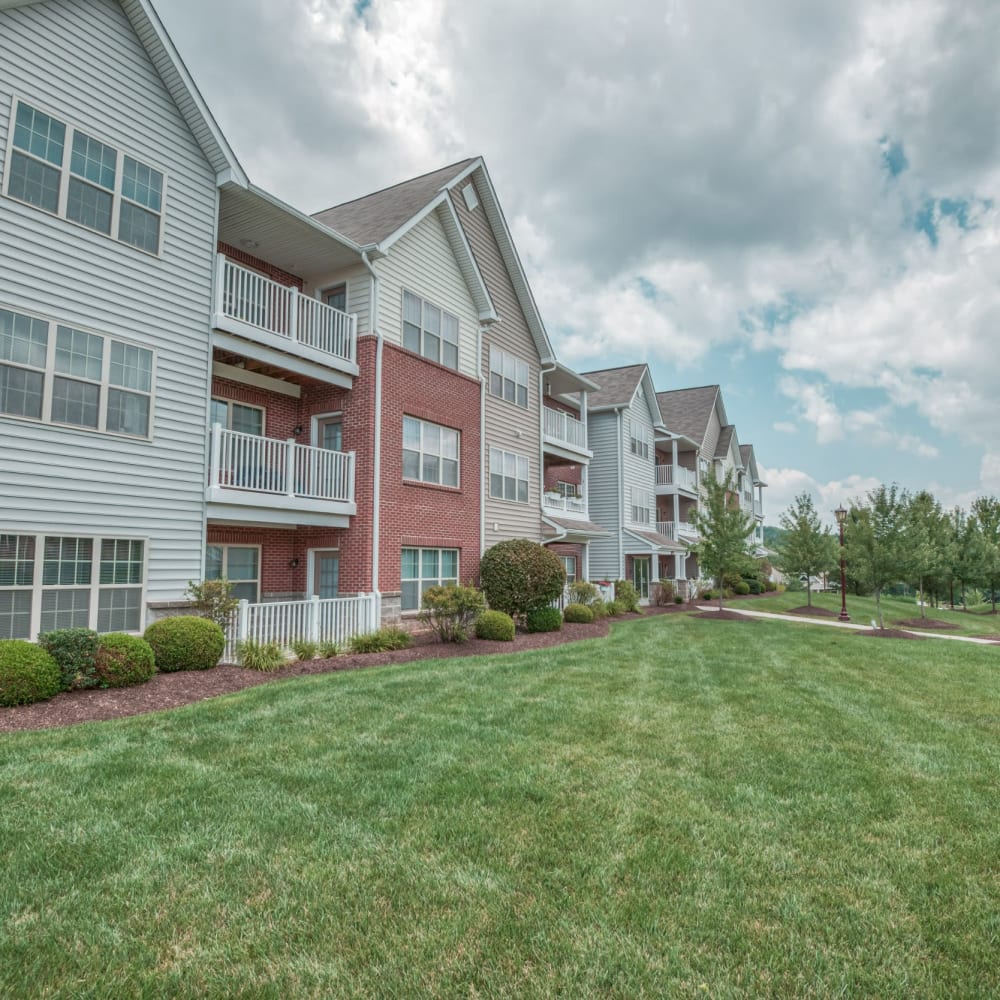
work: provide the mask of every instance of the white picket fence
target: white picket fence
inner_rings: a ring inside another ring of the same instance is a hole
[[[325,599],[314,597],[306,600],[285,602],[252,603],[241,600],[235,613],[223,659],[227,662],[236,662],[238,644],[248,638],[261,643],[275,641],[287,649],[294,640],[305,639],[320,642],[332,641],[342,646],[355,636],[377,631],[380,626],[380,603],[378,594],[372,593],[343,598]]]

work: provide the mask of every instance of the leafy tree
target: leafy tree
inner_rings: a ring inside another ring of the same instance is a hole
[[[906,510],[905,525],[907,556],[907,577],[917,585],[922,616],[926,618],[926,602],[924,598],[925,582],[938,576],[945,565],[948,554],[948,529],[947,520],[939,504],[928,491],[920,491],[911,498]]]
[[[882,629],[884,625],[880,602],[881,591],[906,576],[908,564],[907,559],[906,519],[910,496],[894,484],[890,486],[881,485],[867,494],[864,502],[851,504],[845,529],[846,559],[851,568],[852,577],[865,587],[870,587],[875,597],[877,626]]]
[[[806,575],[807,605],[811,607],[811,578],[830,571],[836,567],[839,557],[839,546],[828,528],[821,526],[812,498],[809,494],[804,493],[795,497],[793,504],[781,515],[780,521],[783,532],[778,541],[775,560],[779,570],[793,576]]]
[[[985,544],[984,557],[984,582],[989,588],[993,614],[997,614],[997,593],[1000,588],[1000,500],[994,496],[978,497],[973,503],[971,510],[977,521]]]
[[[741,510],[733,477],[730,471],[722,481],[713,476],[704,478],[702,501],[692,519],[700,540],[689,547],[697,554],[699,566],[713,578],[719,591],[719,607],[723,607],[724,577],[728,574],[741,575],[745,572],[754,572],[755,566],[752,553],[752,534],[755,524],[753,514]]]
[[[951,570],[952,579],[960,584],[963,607],[965,604],[965,588],[985,582],[989,570],[990,556],[989,546],[984,537],[977,518],[956,507],[950,516],[951,550],[952,557]]]

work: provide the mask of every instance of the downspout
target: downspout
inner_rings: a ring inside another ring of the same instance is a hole
[[[211,249],[211,281],[208,326],[207,348],[205,416],[210,414],[213,373],[213,362],[214,352],[212,344],[213,319],[220,290],[218,286],[218,231],[221,197],[220,189],[217,184],[214,189],[214,210]],[[202,513],[201,549],[199,561],[201,567],[199,578],[203,580],[205,576],[205,561],[207,553],[207,523],[208,503],[206,493],[202,490]],[[209,472],[212,435],[206,434],[201,479],[202,484],[209,482]],[[204,419],[203,426],[209,427],[208,419]],[[148,603],[148,587],[144,593]]]
[[[376,354],[374,408],[373,491],[372,556],[372,590],[380,598],[379,562],[380,558],[380,498],[382,399],[382,374],[384,339],[378,327],[378,277],[367,256],[367,251],[361,251],[361,258],[370,275],[370,324],[372,332],[376,338]]]
[[[483,376],[484,359],[483,354],[483,326],[481,322],[477,328],[478,373],[480,384],[480,457],[479,493],[480,501],[480,560],[485,550],[486,500],[488,494],[488,489],[486,485],[489,473],[486,428],[486,380]]]
[[[545,375],[557,369],[554,362],[549,365],[541,364],[539,372],[539,435],[538,442],[540,462],[539,507],[541,517],[544,522],[544,510],[543,501],[545,486],[544,482],[545,472],[544,449],[544,393]],[[564,530],[559,536],[541,542],[546,545],[559,541],[566,535]]]
[[[622,437],[623,429],[622,407],[615,409],[617,425],[617,441],[619,498],[619,530],[617,534],[618,538],[619,572],[618,579],[625,579],[624,560],[624,545],[623,538],[624,534],[625,516],[624,489],[625,490],[624,470],[623,441]]]

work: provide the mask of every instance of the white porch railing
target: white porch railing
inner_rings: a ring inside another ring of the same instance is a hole
[[[316,597],[300,601],[265,603],[250,603],[242,599],[235,613],[223,659],[235,663],[239,642],[249,639],[259,642],[277,642],[286,649],[294,641],[300,639],[346,644],[352,637],[378,630],[380,623],[379,595],[372,593],[343,598],[323,599]]]
[[[588,508],[586,497],[569,497],[555,494],[543,493],[543,505],[546,510],[563,512],[577,515],[586,516]]]
[[[218,424],[213,424],[209,486],[220,488],[323,500],[353,502],[355,481],[355,456],[353,452],[339,452],[297,444],[293,439],[282,440],[225,430]]]
[[[693,541],[697,539],[698,535],[697,530],[694,525],[686,521],[675,522],[671,521],[663,522],[659,521],[655,523],[657,532],[674,541]]]
[[[758,501],[753,501],[753,511],[756,517],[763,517],[762,502]]]
[[[565,412],[549,407],[543,407],[544,421],[544,436],[576,448],[587,450],[587,433],[586,424]]]
[[[352,363],[356,362],[356,318],[299,292],[297,288],[285,286],[234,263],[219,254],[217,284],[220,299],[217,310],[221,315],[285,339],[292,345],[299,344]]]
[[[656,465],[656,485],[661,486],[677,486],[693,492],[697,492],[698,484],[696,473],[681,466],[670,464]]]

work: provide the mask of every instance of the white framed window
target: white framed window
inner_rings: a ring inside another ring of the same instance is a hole
[[[152,437],[155,355],[153,351],[106,335],[87,331],[0,307],[0,414],[140,438]]]
[[[0,638],[30,639],[42,632],[71,627],[90,628],[102,633],[114,631],[137,632],[142,630],[146,543],[143,539],[23,534],[0,534]]]
[[[458,318],[414,294],[404,290],[403,295],[403,347],[436,362],[457,370],[459,361],[459,322]]]
[[[325,288],[320,292],[320,298],[323,303],[346,314],[347,302],[347,287],[346,283],[340,283],[335,285]]]
[[[206,546],[205,579],[209,580],[225,578],[233,585],[232,592],[235,597],[254,603],[259,602],[261,554],[260,546],[228,545],[210,544]]]
[[[413,548],[403,547],[401,557],[401,611],[419,610],[421,603],[421,595],[430,587],[440,585],[457,584],[459,577],[459,550],[448,548]]]
[[[489,386],[491,394],[524,408],[528,408],[528,384],[530,375],[528,364],[519,358],[501,349],[491,346],[490,351],[490,381]]]
[[[456,430],[415,418],[406,416],[403,420],[403,478],[428,483],[455,487],[459,486],[459,455],[460,433]]]
[[[563,564],[566,577],[566,584],[570,585],[576,582],[577,578],[577,557],[574,555],[565,555],[560,557]]]
[[[495,448],[490,448],[490,497],[524,503],[528,502],[529,463],[527,457]]]
[[[84,130],[16,97],[13,104],[3,194],[156,256],[160,250],[167,175]]]
[[[629,423],[629,445],[631,454],[648,461],[652,453],[655,456],[655,451],[653,447],[651,438],[647,429],[641,425],[636,424],[634,420]]]
[[[265,408],[241,403],[221,398],[212,397],[210,404],[209,426],[219,423],[223,429],[263,437],[265,422]]]
[[[574,499],[579,497],[581,488],[580,484],[558,481],[555,486],[561,497],[565,498]]]
[[[652,512],[655,508],[655,494],[637,487],[631,487],[631,517],[633,523],[647,525],[653,522]]]

